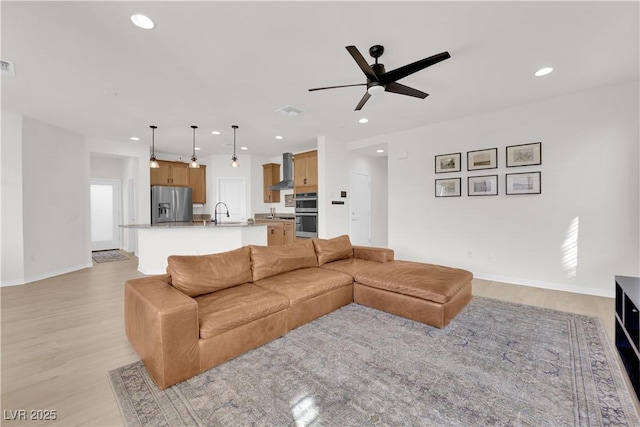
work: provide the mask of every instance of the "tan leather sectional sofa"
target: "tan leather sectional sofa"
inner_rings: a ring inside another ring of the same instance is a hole
[[[332,239],[307,239],[288,246],[248,246],[224,253],[194,256],[169,256],[167,274],[128,280],[125,285],[125,327],[127,336],[151,376],[160,388],[166,388],[281,336],[289,331],[352,302],[366,305],[439,327],[445,326],[471,299],[471,272],[426,264],[395,260],[392,249],[352,246],[347,235]]]

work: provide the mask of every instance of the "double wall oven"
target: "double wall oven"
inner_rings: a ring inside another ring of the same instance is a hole
[[[295,215],[296,237],[301,238],[311,238],[318,237],[317,227],[318,225],[318,214],[317,193],[300,193],[295,195]]]

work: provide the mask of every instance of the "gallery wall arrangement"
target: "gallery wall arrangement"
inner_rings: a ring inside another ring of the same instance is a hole
[[[542,164],[542,142],[531,143],[506,146],[505,151],[506,168],[511,168],[537,166]],[[514,195],[541,194],[541,171],[533,171],[529,172],[505,173],[503,179],[505,188],[504,195]],[[497,173],[487,175],[467,175],[467,196],[499,196],[499,177]],[[498,168],[498,148],[490,148],[486,149],[467,151],[467,171],[471,172]],[[437,155],[435,157],[435,174],[462,172],[462,152]],[[435,197],[462,197],[462,177],[435,179]]]

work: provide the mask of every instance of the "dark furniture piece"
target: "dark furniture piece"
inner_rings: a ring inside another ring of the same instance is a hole
[[[615,276],[616,290],[616,307],[615,340],[616,346],[633,386],[636,394],[640,400],[640,297],[640,278],[621,276]]]

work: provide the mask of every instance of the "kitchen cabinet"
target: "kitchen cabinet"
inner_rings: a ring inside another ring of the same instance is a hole
[[[150,169],[150,182],[152,186],[156,185],[167,186],[176,186],[189,187],[189,168],[187,163],[179,162],[162,161],[158,161],[160,167]]]
[[[263,201],[266,203],[280,203],[280,190],[270,190],[268,187],[272,186],[280,181],[280,164],[273,163],[263,164]]]
[[[206,165],[201,164],[199,168],[189,168],[189,185],[193,191],[193,204],[206,204]]]
[[[295,222],[293,221],[284,221],[284,226],[283,235],[284,245],[287,245],[295,243],[296,236],[295,235]]]
[[[284,245],[284,221],[275,221],[268,223],[267,230],[267,242],[268,246],[273,246]]]
[[[317,193],[318,189],[318,177],[317,154],[317,150],[296,154],[294,155],[294,193]]]

